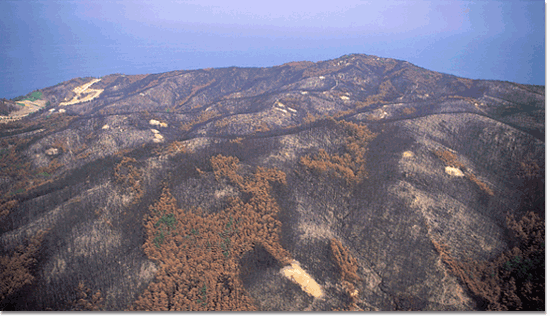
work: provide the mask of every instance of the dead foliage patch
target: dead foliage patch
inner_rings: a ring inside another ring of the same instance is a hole
[[[70,310],[75,311],[105,311],[104,303],[104,299],[102,294],[100,290],[98,290],[92,294],[92,290],[86,286],[85,286],[84,282],[80,282],[76,290],[76,300],[70,303],[71,307]]]
[[[324,149],[320,149],[316,155],[310,156],[301,156],[300,163],[307,168],[321,174],[332,174],[338,177],[345,179],[348,184],[358,183],[367,176],[365,165],[366,145],[377,136],[365,127],[365,126],[342,120],[336,124],[345,131],[347,135],[344,147],[345,152],[342,156],[337,154],[329,155]]]
[[[443,243],[430,236],[432,243],[449,269],[468,289],[473,296],[478,299],[482,308],[488,310],[545,310],[545,278],[544,274],[545,266],[545,248],[544,244],[545,234],[545,223],[531,210],[518,221],[510,216],[507,217],[507,223],[509,228],[514,234],[517,244],[510,250],[504,252],[494,259],[486,262],[473,260],[462,261],[453,257],[449,251],[449,247]]]
[[[212,110],[208,111],[204,111],[195,119],[185,124],[182,124],[180,128],[181,130],[186,132],[190,131],[193,127],[199,124],[201,124],[211,119],[216,118],[222,116],[215,110]]]
[[[35,258],[38,252],[44,236],[45,232],[41,231],[29,240],[26,242],[26,246],[22,245],[18,246],[12,253],[0,257],[0,302],[2,302],[5,298],[14,293],[25,285],[30,284],[34,281],[35,277],[32,272],[33,267],[37,262]]]
[[[475,175],[471,173],[467,173],[466,175],[468,179],[476,184],[482,191],[491,196],[494,196],[494,193],[492,189],[485,183],[478,179]]]
[[[344,68],[345,66],[343,65],[339,65],[341,66],[329,66],[325,68],[313,67],[306,68],[302,75],[302,77],[311,77],[324,75],[336,72]]]
[[[373,104],[379,103],[389,99],[398,95],[399,94],[397,90],[393,85],[390,80],[386,80],[382,82],[378,88],[378,93],[373,95],[369,95],[365,100],[358,102],[356,108],[357,110],[365,108]]]
[[[235,144],[243,145],[242,144],[243,137],[242,139],[242,137],[238,137],[233,139],[232,140],[231,138],[230,143]]]
[[[434,154],[442,161],[447,165],[452,167],[462,169],[460,170],[465,171],[466,168],[464,164],[459,161],[457,155],[452,152],[448,150],[442,149],[436,149],[438,150],[434,150]]]
[[[9,214],[11,210],[15,208],[18,204],[19,202],[16,200],[10,200],[0,204],[0,222],[1,222],[3,218]]]
[[[142,178],[142,172],[136,167],[137,163],[136,159],[127,157],[123,157],[120,163],[116,165],[114,170],[116,182],[121,185],[125,190],[133,196],[133,200],[132,203],[135,204],[139,202],[144,193],[143,185],[141,180]]]
[[[33,168],[29,158],[23,153],[31,139],[30,137],[14,137],[0,140],[0,176],[4,176],[9,177],[14,180],[13,184],[4,192],[0,191],[0,195],[4,200],[12,198],[12,196],[27,192],[46,183],[53,181],[54,174],[61,165],[57,158],[52,158],[47,166],[38,168]]]
[[[452,152],[448,150],[440,149],[436,149],[438,150],[434,150],[434,154],[442,161],[447,165],[459,169],[465,173],[467,178],[478,186],[482,191],[491,196],[494,196],[494,192],[487,184],[480,180],[471,172],[467,172],[464,164],[458,160],[458,157]]]
[[[255,309],[254,301],[247,293],[239,276],[242,272],[239,263],[242,257],[259,245],[268,251],[282,266],[290,262],[290,254],[280,245],[280,234],[281,224],[277,217],[279,208],[271,193],[271,183],[286,184],[286,174],[275,169],[267,169],[258,167],[252,175],[239,175],[239,162],[237,158],[219,155],[211,159],[214,172],[218,181],[228,181],[236,186],[249,197],[247,201],[237,198],[230,198],[228,208],[216,213],[206,215],[199,209],[184,210],[177,207],[176,202],[168,189],[164,189],[159,201],[150,207],[150,213],[145,216],[144,223],[147,237],[143,247],[147,256],[158,264],[156,279],[152,282],[131,308],[133,310],[220,310],[231,311]]]
[[[306,117],[303,118],[302,123],[305,124],[310,124],[315,122],[324,117],[320,115],[312,115],[311,113],[307,113]]]
[[[205,88],[211,85],[212,84],[217,80],[213,79],[202,85],[193,85],[190,93],[184,99],[179,102],[179,106],[181,106],[183,105],[200,90]],[[175,110],[175,109],[176,108],[172,109]]]
[[[529,158],[524,161],[519,162],[519,167],[520,165],[519,171],[517,175],[522,178],[524,179],[531,180],[538,178],[541,170],[537,162]]]
[[[312,66],[316,64],[310,61],[295,61],[293,62],[289,62],[282,65],[280,66],[289,66],[295,69],[295,70],[299,70],[311,67]]]
[[[357,111],[354,109],[350,109],[346,110],[340,111],[331,116],[335,119],[339,119],[345,116],[348,116],[353,114]],[[309,116],[309,113],[308,114]]]
[[[166,146],[158,147],[160,148],[155,149],[155,154],[159,155],[160,156],[172,156],[181,153],[187,153],[188,151],[187,147],[185,146],[184,142],[180,141],[174,141],[172,142]]]
[[[335,239],[331,239],[330,245],[332,256],[336,263],[340,271],[340,280],[344,288],[349,299],[348,304],[344,310],[353,311],[362,310],[357,305],[358,290],[356,289],[357,283],[361,280],[357,274],[358,267],[357,260],[351,256],[348,249],[339,241]]]
[[[402,113],[405,115],[411,115],[415,113],[416,113],[416,109],[412,107],[405,107],[407,108],[403,108]]]
[[[266,132],[270,130],[269,126],[265,122],[261,122],[256,125],[255,132]]]

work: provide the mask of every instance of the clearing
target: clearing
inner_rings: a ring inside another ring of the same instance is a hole
[[[316,298],[323,296],[323,292],[320,285],[305,271],[303,270],[298,262],[294,260],[289,266],[282,268],[280,272],[287,278],[301,286],[303,291]]]
[[[22,100],[16,102],[20,107],[20,109],[12,112],[9,115],[5,116],[0,115],[0,123],[6,123],[22,119],[22,118],[43,108],[47,105],[45,100],[36,100],[32,101],[28,100]]]
[[[99,96],[104,90],[102,89],[90,89],[89,87],[93,85],[94,83],[98,82],[102,79],[101,78],[95,79],[83,85],[77,87],[72,90],[76,95],[72,100],[60,103],[59,105],[61,106],[70,105],[90,101]]]

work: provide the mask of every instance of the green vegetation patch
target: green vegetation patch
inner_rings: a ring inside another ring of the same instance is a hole
[[[16,190],[11,192],[11,195],[15,195],[23,193],[25,190],[21,188],[20,188]]]
[[[175,214],[164,214],[157,222],[154,226],[157,227],[159,227],[159,225],[163,224],[170,228],[174,228],[174,226],[177,221],[174,215]]]
[[[513,275],[519,280],[526,281],[533,281],[533,279],[538,279],[537,277],[540,273],[540,267],[544,266],[544,251],[538,251],[532,255],[527,257],[516,255],[512,259],[505,262],[502,267],[504,270],[508,271]]]
[[[175,232],[173,230],[177,222],[175,215],[171,213],[169,214],[165,214],[166,210],[162,212],[165,213],[161,217],[153,226],[160,229],[156,231],[153,241],[154,245],[158,248],[164,243],[165,237],[170,235]]]
[[[38,91],[34,91],[34,92],[28,94],[24,96],[19,96],[11,100],[16,101],[21,101],[28,100],[32,102],[38,100],[42,99],[43,95],[42,92]]]
[[[43,95],[42,92],[38,91],[34,91],[36,92],[32,92],[31,95],[30,100],[33,101],[37,100],[42,99]]]
[[[200,290],[200,297],[197,301],[197,303],[202,303],[203,306],[206,306],[207,304],[207,288],[205,284],[204,284],[202,288]]]
[[[161,230],[157,232],[156,236],[154,237],[153,242],[157,248],[160,248],[160,245],[163,244],[165,238],[165,234],[163,230],[161,228]]]

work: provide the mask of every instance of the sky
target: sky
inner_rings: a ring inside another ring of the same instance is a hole
[[[467,78],[511,81],[526,84],[545,85],[545,4],[543,0],[473,1],[438,0],[434,1],[409,0],[359,1],[352,0],[324,1],[209,1],[143,0],[121,1],[99,0],[0,0],[0,97],[11,98],[77,77],[99,77],[113,73],[140,74],[216,67],[269,67],[292,61],[317,61],[333,59],[348,54],[359,53],[403,60],[428,69]]]

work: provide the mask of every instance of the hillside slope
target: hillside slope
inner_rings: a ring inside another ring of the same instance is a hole
[[[14,122],[0,125],[0,254],[2,262],[0,304],[2,310],[62,310],[87,309],[114,310],[331,310],[335,309],[408,310],[544,309],[544,176],[545,164],[544,87],[504,82],[466,79],[430,71],[404,61],[365,55],[349,55],[323,62],[294,62],[271,68],[236,68],[208,69],[133,76],[116,74],[97,79],[80,77],[40,91],[46,108]],[[316,291],[285,277],[280,270],[293,262],[320,286]]]

